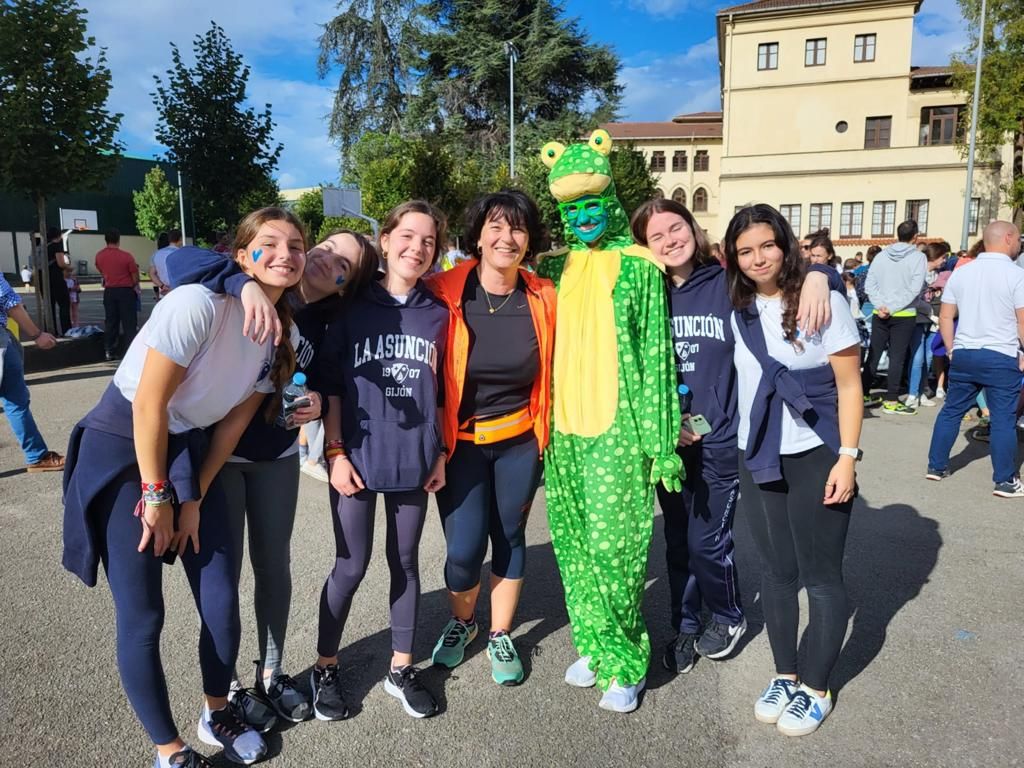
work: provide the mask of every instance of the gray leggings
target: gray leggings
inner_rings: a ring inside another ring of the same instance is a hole
[[[226,498],[233,545],[236,553],[236,581],[241,575],[243,539],[247,519],[249,532],[249,553],[254,575],[254,603],[259,649],[264,668],[280,673],[291,600],[290,546],[295,517],[299,482],[298,455],[292,455],[269,461],[245,463],[227,462],[219,474]]]

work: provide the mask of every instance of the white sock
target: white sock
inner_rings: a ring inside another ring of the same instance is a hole
[[[179,752],[190,748],[186,746],[183,749],[167,755],[163,755],[158,752],[157,755],[158,760],[157,765],[161,768],[173,768],[170,762],[171,757]]]

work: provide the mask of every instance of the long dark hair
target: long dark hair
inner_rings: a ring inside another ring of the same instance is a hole
[[[816,247],[820,247],[824,249],[828,255],[828,265],[834,265],[837,260],[837,258],[833,243],[830,237],[829,228],[823,228],[811,236],[809,247],[812,251]]]
[[[736,309],[745,309],[753,303],[757,290],[755,283],[743,273],[738,264],[737,241],[741,234],[755,225],[766,224],[772,229],[775,243],[783,251],[783,259],[777,282],[782,297],[783,307],[782,323],[785,339],[791,343],[798,343],[796,317],[798,311],[800,294],[805,274],[805,262],[800,252],[799,243],[786,219],[774,208],[766,204],[756,204],[744,208],[737,212],[729,223],[723,242],[726,261],[727,284],[730,301]]]
[[[523,262],[528,263],[533,262],[537,254],[548,249],[546,234],[540,212],[534,200],[527,194],[519,190],[504,190],[479,197],[471,203],[465,214],[465,237],[467,254],[473,258],[480,259],[479,237],[487,221],[504,219],[512,227],[525,231],[528,236],[528,246]]]
[[[277,347],[273,364],[270,373],[270,378],[279,393],[291,378],[296,366],[296,357],[289,333],[292,323],[292,298],[299,293],[299,283],[286,289],[274,305],[283,329],[282,340]],[[300,234],[304,255],[308,249],[304,225],[292,211],[274,206],[262,208],[252,212],[243,218],[236,230],[230,253],[234,259],[238,261],[238,251],[246,249],[250,243],[255,238],[260,227],[268,221],[285,221],[293,225]],[[281,404],[281,397],[269,397],[265,415],[268,423],[273,422],[280,410]]]
[[[632,215],[630,225],[634,240],[645,247],[648,245],[646,234],[647,225],[654,214],[666,212],[675,214],[684,219],[691,231],[694,239],[695,247],[694,258],[697,266],[702,266],[717,263],[717,259],[712,255],[710,245],[704,232],[697,224],[691,212],[682,204],[674,200],[663,198],[656,198],[647,201],[640,205]]]
[[[363,234],[347,228],[335,228],[323,235],[313,249],[333,236],[343,234],[353,236],[360,249],[360,257],[359,261],[348,275],[338,293],[339,296],[349,296],[358,295],[374,278],[380,269],[380,259],[376,246]]]

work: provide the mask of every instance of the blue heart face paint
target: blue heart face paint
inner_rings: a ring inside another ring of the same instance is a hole
[[[345,280],[345,276],[341,274],[336,280],[336,285],[340,287],[344,284]]]
[[[263,253],[263,249],[256,249],[252,254],[252,258],[254,263],[258,262]]]

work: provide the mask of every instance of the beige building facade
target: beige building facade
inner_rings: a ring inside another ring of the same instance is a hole
[[[714,150],[718,172],[711,198],[716,201],[714,216],[697,217],[713,241],[720,239],[735,209],[753,202],[766,202],[781,210],[799,236],[827,226],[842,259],[873,244],[892,243],[898,223],[913,217],[929,239],[943,239],[959,247],[965,201],[966,161],[956,146],[956,137],[966,130],[970,119],[962,97],[951,89],[948,67],[910,67],[914,15],[920,7],[920,0],[761,0],[724,9],[718,13],[718,39],[722,92],[721,137]],[[1013,147],[1009,142],[995,154],[976,157],[971,206],[972,238],[992,219],[1012,217],[999,188],[1011,180]],[[613,138],[629,139],[636,126],[690,125],[713,114],[679,116],[670,123],[614,123],[607,127]],[[671,145],[637,137],[632,140],[649,158],[656,148],[670,157],[686,143]],[[675,180],[663,174],[659,184],[667,197]]]

